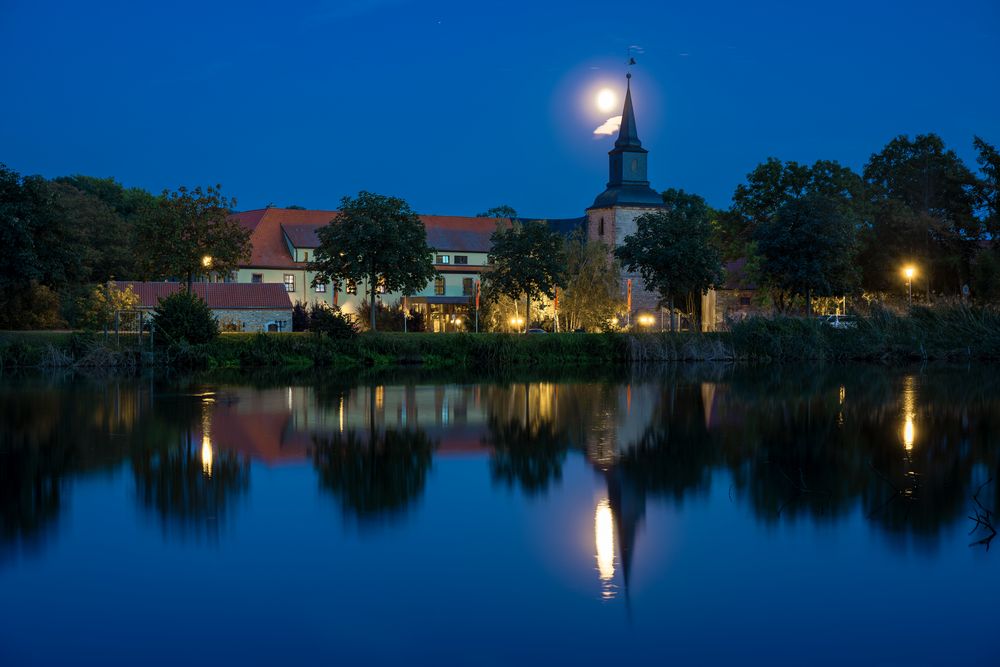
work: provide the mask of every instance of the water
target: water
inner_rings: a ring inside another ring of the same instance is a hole
[[[991,367],[882,369],[867,366],[747,369],[691,366],[618,377],[533,377],[491,382],[440,376],[163,379],[6,377],[0,387],[0,665],[28,664],[612,664],[627,661],[684,664],[998,664],[994,610],[1000,595],[1000,549],[976,543],[990,534],[969,517],[1000,506],[996,476],[1000,468],[1000,373]]]

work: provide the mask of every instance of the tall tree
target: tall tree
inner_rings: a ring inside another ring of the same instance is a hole
[[[580,232],[565,241],[567,264],[565,287],[560,296],[560,309],[568,332],[580,328],[599,330],[607,328],[617,314],[623,311],[625,305],[620,296],[619,265],[609,253],[606,243],[598,241],[588,241]]]
[[[614,251],[626,270],[641,273],[646,289],[659,293],[661,305],[669,305],[671,310],[670,325],[672,332],[675,328],[673,301],[675,296],[706,292],[723,281],[724,276],[719,249],[713,243],[714,234],[709,207],[700,196],[686,193],[682,190],[671,189],[662,193],[666,209],[643,214],[636,220],[637,226],[636,232],[625,237],[623,244]]]
[[[320,242],[309,269],[317,272],[312,283],[332,283],[335,290],[342,281],[367,281],[371,316],[371,330],[376,331],[376,291],[382,288],[386,293],[397,292],[411,294],[424,288],[437,274],[433,264],[433,249],[428,246],[424,224],[403,199],[361,191],[356,198],[342,197],[339,216],[317,232]]]
[[[211,273],[226,276],[249,259],[251,250],[250,233],[231,217],[231,210],[236,206],[236,200],[222,195],[220,185],[205,188],[197,187],[192,190],[180,186],[176,192],[165,191],[139,213],[139,269],[145,278],[185,277],[189,288],[195,276]]]
[[[807,306],[807,314],[811,315],[811,296],[816,295],[835,295],[849,292],[857,286],[858,276],[855,264],[857,249],[857,225],[846,210],[838,205],[837,200],[818,194],[809,194],[791,200],[779,208],[777,212],[755,230],[754,238],[760,253],[762,278],[777,292],[775,302],[780,311],[786,309],[791,295],[804,295]]]
[[[1000,152],[996,148],[979,137],[974,137],[974,146],[978,153],[977,160],[982,176],[979,180],[978,193],[978,202],[982,212],[985,231],[989,236],[995,248],[1000,249]]]
[[[555,288],[564,286],[565,260],[563,238],[549,227],[545,221],[531,220],[504,226],[501,222],[491,237],[491,249],[487,259],[492,268],[486,278],[489,283],[487,293],[492,299],[501,294],[515,300],[524,296],[526,303],[525,331],[531,326],[531,299],[543,296],[554,298]]]
[[[982,234],[981,223],[975,216],[976,178],[953,151],[947,149],[938,135],[926,134],[911,139],[904,135],[894,138],[878,153],[872,155],[864,170],[874,210],[872,229],[867,236],[867,249],[862,258],[866,285],[876,289],[887,289],[898,284],[900,267],[904,264],[917,261],[929,299],[932,289],[958,291],[968,277],[970,259]]]

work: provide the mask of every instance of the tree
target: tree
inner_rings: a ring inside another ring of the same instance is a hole
[[[85,329],[98,330],[112,325],[116,311],[135,309],[139,303],[139,297],[129,284],[124,290],[118,289],[114,282],[109,282],[96,286],[86,297],[82,298],[79,307],[79,314],[78,325]]]
[[[626,270],[641,273],[646,289],[660,294],[660,305],[668,304],[671,310],[670,327],[675,330],[673,299],[675,295],[705,293],[724,279],[720,251],[714,245],[710,209],[700,196],[686,193],[682,190],[669,189],[663,193],[665,209],[640,215],[636,222],[636,232],[625,237],[623,244],[615,250],[615,254]]]
[[[221,186],[190,189],[181,186],[176,192],[164,191],[160,197],[146,206],[139,215],[139,263],[141,273],[147,278],[185,277],[189,290],[195,276],[211,273],[227,276],[249,259],[251,250],[250,232],[230,216],[237,201],[221,195]]]
[[[375,308],[377,291],[411,294],[425,287],[437,274],[432,261],[433,249],[428,246],[425,229],[420,219],[403,199],[361,191],[356,198],[342,197],[339,215],[329,224],[318,230],[319,244],[310,267],[316,274],[311,284],[332,283],[335,290],[342,281],[367,281],[371,319],[371,330],[376,331]]]
[[[871,230],[866,236],[866,251],[861,258],[866,286],[882,290],[898,284],[901,265],[916,261],[925,282],[928,299],[932,290],[952,289],[957,294],[968,277],[970,261],[982,232],[980,221],[974,215],[976,188],[976,178],[953,151],[946,149],[941,138],[932,133],[911,139],[904,134],[895,138],[878,153],[872,155],[865,167],[864,174],[874,211]]]
[[[588,241],[580,232],[565,242],[567,264],[565,288],[560,295],[560,310],[568,332],[577,329],[604,330],[625,307],[620,295],[619,267],[613,256],[609,255],[607,245],[599,241]]]
[[[850,215],[831,198],[817,194],[809,194],[785,203],[776,213],[756,229],[754,236],[761,258],[761,272],[766,283],[777,291],[776,303],[780,311],[788,307],[787,295],[805,295],[807,314],[811,314],[811,296],[844,294],[855,288],[858,281],[855,259],[857,251],[857,227]]]
[[[979,137],[974,137],[974,146],[978,152],[977,159],[982,177],[979,181],[978,190],[978,201],[983,213],[985,230],[996,248],[1000,248],[1000,151]]]
[[[478,214],[477,217],[485,217],[511,221],[512,222],[518,219],[517,211],[512,207],[503,203],[502,205],[496,206]]]
[[[160,300],[153,316],[154,325],[161,334],[160,341],[164,343],[174,343],[182,340],[192,344],[208,343],[219,335],[218,322],[204,300],[189,290],[176,292]]]
[[[530,327],[530,310],[531,300],[540,296],[554,297],[556,288],[564,286],[565,262],[565,251],[562,237],[543,221],[531,220],[522,222],[514,222],[509,228],[500,223],[491,237],[491,249],[487,258],[492,268],[487,277],[489,288],[487,295],[494,300],[499,294],[515,300],[523,296],[526,302],[525,330]]]

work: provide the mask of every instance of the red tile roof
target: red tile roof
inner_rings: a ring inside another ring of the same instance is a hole
[[[292,305],[284,285],[280,283],[194,283],[192,287],[194,292],[204,300],[211,309],[239,309],[290,310]],[[119,289],[123,290],[129,285],[140,298],[139,308],[155,308],[162,299],[185,288],[183,283],[158,282],[119,281],[115,283]]]
[[[338,211],[271,208],[236,213],[233,217],[245,228],[251,230],[253,248],[250,262],[246,266],[264,268],[303,268],[305,263],[293,261],[288,249],[288,241],[296,248],[318,248],[317,230],[338,216]],[[490,237],[496,228],[497,220],[492,218],[449,216],[423,216],[419,216],[426,227],[428,244],[440,252],[488,252],[491,246]]]

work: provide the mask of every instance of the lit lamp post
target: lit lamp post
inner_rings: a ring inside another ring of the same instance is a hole
[[[637,316],[636,320],[638,324],[642,327],[647,329],[655,324],[655,318],[653,315],[646,313],[642,313]]]
[[[524,318],[520,316],[512,316],[509,321],[511,326],[515,331],[519,330],[524,323]]]
[[[903,268],[903,274],[907,281],[908,293],[908,297],[909,305],[912,306],[912,280],[916,273],[916,269],[911,264]]]
[[[210,274],[213,261],[212,257],[209,255],[204,255],[201,260],[201,263],[204,269],[206,269],[206,278],[210,278]]]

